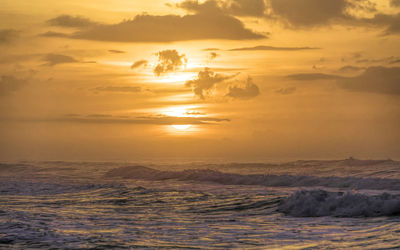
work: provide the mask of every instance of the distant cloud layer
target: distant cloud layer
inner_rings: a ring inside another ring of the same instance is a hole
[[[52,26],[66,27],[75,28],[80,28],[87,27],[98,24],[99,23],[94,22],[87,18],[79,16],[61,15],[57,17],[49,20],[48,19],[47,23]]]
[[[364,72],[357,76],[353,77],[345,77],[338,75],[323,74],[319,73],[309,74],[297,74],[289,75],[288,77],[293,80],[302,81],[329,80],[334,80],[337,84],[341,88],[353,91],[366,92],[384,94],[400,95],[400,67],[387,67],[380,66],[376,67],[371,67],[367,68]]]
[[[350,78],[344,78],[339,80],[338,83],[341,87],[349,90],[356,91],[368,92],[386,94],[400,95],[400,67],[394,67],[390,68],[382,67],[370,67],[363,73],[358,76]]]
[[[228,51],[256,51],[260,50],[275,51],[292,51],[307,50],[311,50],[318,49],[320,48],[304,47],[281,47],[267,46],[259,45],[261,46],[249,47],[244,47],[231,49]]]
[[[73,34],[68,34],[50,31],[43,34],[43,36],[54,37],[64,37],[78,39],[121,42],[165,42],[191,40],[214,39],[228,39],[232,40],[255,39],[265,38],[265,35],[256,33],[244,27],[242,22],[234,17],[220,13],[203,13],[199,14],[181,16],[173,15],[158,16],[152,15],[138,15],[133,19],[124,21],[116,24],[99,24],[86,18],[63,15],[55,18],[48,21],[51,25],[63,27],[75,27],[81,29]]]
[[[79,62],[79,61],[70,56],[59,54],[48,54],[44,56],[43,60],[47,62],[46,65],[49,66],[54,66],[58,64],[72,63],[76,63]]]

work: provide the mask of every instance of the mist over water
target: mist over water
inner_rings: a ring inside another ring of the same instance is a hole
[[[258,249],[287,247],[292,248],[359,248],[368,249],[400,247],[400,162],[390,160],[374,161],[351,159],[335,161],[298,161],[278,164],[268,163],[247,164],[241,163],[146,164],[102,162],[25,162],[0,164],[0,248],[9,249],[67,248],[71,249],[104,248],[148,248],[219,249],[223,248]]]

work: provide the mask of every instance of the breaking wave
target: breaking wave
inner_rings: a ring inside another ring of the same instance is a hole
[[[400,196],[386,193],[374,196],[370,196],[362,194],[358,194],[339,192],[329,192],[322,190],[315,190],[307,191],[303,190],[293,194],[286,199],[279,205],[278,210],[284,214],[296,217],[316,217],[325,216],[348,217],[370,217],[387,216],[400,215]]]
[[[228,185],[258,185],[272,187],[319,187],[340,188],[355,189],[392,190],[400,190],[400,182],[398,179],[378,178],[341,177],[334,176],[328,177],[307,176],[289,175],[268,175],[258,174],[244,175],[233,173],[226,173],[208,169],[199,169],[179,171],[163,171],[142,166],[130,166],[126,167],[121,167],[113,169],[107,172],[105,176],[111,178],[117,177],[122,178],[148,180],[158,181],[165,180],[196,181],[201,182],[210,182]]]

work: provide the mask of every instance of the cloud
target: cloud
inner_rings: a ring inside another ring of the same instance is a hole
[[[222,82],[228,79],[232,78],[232,76],[229,77],[225,76],[215,73],[208,68],[203,69],[205,70],[199,72],[198,75],[197,79],[187,81],[185,84],[186,87],[191,87],[195,95],[201,98],[201,99],[205,99],[205,98],[209,93],[216,85],[217,84]]]
[[[12,29],[1,29],[0,32],[0,44],[8,44],[15,40],[19,37],[19,31]]]
[[[90,20],[90,19],[79,16],[61,15],[57,17],[49,20],[46,23],[52,26],[66,27],[71,28],[83,28],[99,24]]]
[[[208,0],[202,3],[197,0],[187,0],[180,3],[175,6],[183,9],[197,13],[219,13],[236,16],[243,16],[262,17],[266,8],[264,0],[230,0],[226,1]]]
[[[122,116],[115,116],[104,114],[92,114],[84,116],[76,114],[59,117],[49,118],[43,119],[39,118],[33,119],[29,119],[29,121],[34,122],[39,122],[43,121],[50,122],[64,122],[87,123],[92,123],[115,124],[141,124],[164,125],[189,124],[194,125],[216,125],[222,122],[228,122],[231,120],[226,118],[206,117],[191,117],[189,116],[185,117],[165,116],[161,115],[155,116],[142,116],[138,117]]]
[[[298,89],[295,87],[289,87],[285,88],[282,88],[275,91],[277,94],[288,95],[293,93]]]
[[[358,76],[349,78],[343,78],[338,80],[339,86],[343,88],[348,90],[366,92],[386,94],[400,95],[400,67],[395,67],[389,68],[380,66],[378,67],[370,67],[364,72]]]
[[[210,60],[213,60],[219,56],[220,55],[215,52],[210,52],[209,55]]]
[[[359,20],[360,23],[374,26],[381,27],[381,26],[385,27],[384,34],[385,35],[396,34],[400,34],[400,13],[395,15],[381,14],[376,14],[373,18],[367,19],[363,19]]]
[[[25,85],[26,83],[27,85],[27,80],[19,79],[11,75],[4,75],[0,77],[0,96],[6,96],[15,92]]]
[[[374,26],[377,28],[385,28],[385,34],[393,34],[400,33],[400,14],[390,15],[388,14],[378,13],[374,2],[367,0],[331,0],[327,1],[313,0],[270,0],[271,13],[267,18],[277,19],[287,24],[288,26],[296,28],[307,28],[335,24],[358,26],[364,27],[367,26]],[[362,13],[374,14],[373,18],[362,18],[356,15],[361,12]]]
[[[117,50],[111,49],[113,50],[108,50],[110,53],[119,54],[127,53],[125,51]]]
[[[304,26],[302,27],[324,25],[329,24],[330,21],[336,18],[344,17],[344,12],[347,6],[347,0],[331,0],[327,1],[315,0],[270,0],[270,6],[273,14],[291,26]]]
[[[42,59],[47,62],[46,65],[49,66],[54,66],[59,64],[72,63],[76,63],[80,61],[78,61],[72,57],[60,54],[48,54]]]
[[[236,99],[242,99],[244,100],[253,98],[259,95],[260,93],[259,89],[257,85],[253,83],[252,78],[248,77],[246,82],[240,86],[230,86],[229,89],[228,93],[225,95]]]
[[[180,55],[179,55],[178,51],[174,50],[165,50],[157,53],[158,59],[158,63],[154,69],[154,73],[156,76],[160,76],[162,74],[170,72],[174,72],[183,66],[187,64],[187,60],[184,54]]]
[[[179,16],[175,15],[156,16],[154,15],[137,15],[134,19],[124,21],[116,24],[100,24],[82,27],[79,31],[69,34],[50,31],[43,34],[41,36],[56,37],[65,37],[77,39],[118,42],[166,42],[191,40],[214,39],[242,40],[249,39],[261,39],[267,36],[256,33],[244,27],[243,23],[234,17],[220,13],[207,12],[199,14]]]
[[[349,65],[345,65],[347,66],[344,66],[338,69],[338,72],[343,73],[353,73],[358,72],[365,69],[365,67],[361,67]]]
[[[256,46],[254,47],[246,47],[230,49],[229,51],[255,51],[259,50],[278,51],[290,51],[307,50],[311,50],[318,49],[320,48],[306,47],[283,47],[265,46]]]
[[[217,48],[204,48],[206,49],[202,49],[202,51],[218,51],[221,49]]]
[[[146,66],[148,62],[147,60],[140,60],[135,62],[131,65],[131,69],[135,69],[140,67],[142,66]]]
[[[348,90],[362,92],[366,92],[384,94],[400,95],[400,67],[388,67],[379,66],[375,67],[369,67],[363,72],[359,75],[354,77],[345,77],[337,75],[319,74],[298,74],[287,76],[294,80],[304,81],[321,80],[334,80],[339,87]]]
[[[134,93],[141,92],[142,90],[142,88],[138,86],[107,86],[105,87],[98,87],[93,90],[97,91],[112,92],[117,92]]]
[[[302,81],[325,80],[336,80],[344,77],[337,75],[326,74],[320,73],[302,73],[300,74],[292,74],[287,76],[287,77],[293,80]]]
[[[400,0],[391,0],[390,4],[391,4],[392,7],[400,7]]]

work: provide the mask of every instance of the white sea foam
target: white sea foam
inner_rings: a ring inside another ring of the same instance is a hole
[[[364,194],[337,192],[329,192],[322,190],[302,190],[291,195],[280,204],[278,211],[282,212],[285,214],[297,217],[315,217],[326,216],[349,217],[368,217],[387,216],[400,215],[400,196],[386,193],[374,196],[369,196]]]
[[[148,180],[165,180],[172,179],[184,181],[188,181],[211,182],[228,185],[257,185],[273,187],[325,187],[336,188],[359,189],[390,190],[400,190],[400,181],[397,179],[375,178],[343,177],[332,176],[330,177],[306,176],[286,175],[268,175],[258,174],[246,175],[231,173],[225,173],[214,170],[206,169],[199,169],[179,171],[163,171],[141,166],[130,166],[124,167],[116,168],[107,172],[106,177],[115,177]]]

